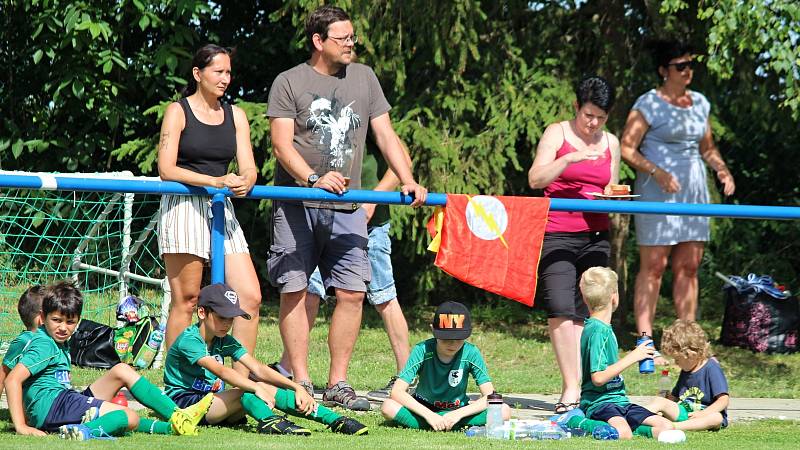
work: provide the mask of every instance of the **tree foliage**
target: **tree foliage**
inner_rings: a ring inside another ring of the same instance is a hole
[[[572,84],[584,74],[600,74],[617,85],[617,106],[611,113],[608,129],[619,136],[632,101],[658,82],[644,44],[652,37],[679,36],[707,50],[692,86],[711,100],[715,137],[737,181],[737,195],[725,202],[798,205],[800,191],[793,168],[798,148],[798,5],[790,0],[690,2],[667,0],[585,2],[581,1],[375,0],[336,1],[351,14],[359,38],[358,58],[375,69],[393,109],[391,115],[399,135],[409,145],[419,182],[438,192],[534,195],[527,186],[526,173],[534,155],[536,141],[548,123],[572,117]],[[0,0],[3,10],[0,51],[6,64],[0,75],[0,168],[33,170],[103,170],[138,167],[142,174],[154,174],[160,115],[188,78],[192,52],[206,41],[235,47],[234,76],[227,98],[247,111],[262,184],[271,182],[274,165],[265,110],[269,89],[276,75],[308,58],[302,23],[320,0],[252,1],[148,0],[29,0]],[[797,262],[777,255],[798,253],[798,228],[794,222],[716,220],[703,272],[770,272],[789,284],[799,282]],[[393,207],[396,271],[403,301],[427,301],[444,295],[473,300],[492,296],[463,285],[434,269],[423,226],[431,210]],[[248,236],[256,264],[263,268],[267,247],[269,203],[240,202],[236,209]],[[637,254],[628,233],[627,216],[615,217],[618,270],[636,262]],[[635,174],[627,168],[622,176],[629,181]],[[701,287],[717,286],[704,277]]]

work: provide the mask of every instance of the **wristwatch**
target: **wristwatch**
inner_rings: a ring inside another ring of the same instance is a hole
[[[308,187],[312,187],[320,178],[320,177],[317,173],[313,173],[308,176],[307,181],[307,185]]]

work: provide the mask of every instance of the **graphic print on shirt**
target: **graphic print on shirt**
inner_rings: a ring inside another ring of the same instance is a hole
[[[351,108],[352,102],[346,104],[337,98],[335,90],[332,95],[333,99],[329,99],[316,95],[309,108],[310,116],[307,121],[307,125],[314,134],[318,143],[318,148],[323,155],[324,168],[337,171],[348,177],[353,155],[353,132],[361,126],[362,121],[360,116]]]
[[[703,409],[702,400],[705,395],[703,391],[697,386],[692,386],[687,389],[679,398],[679,402],[687,406],[690,411],[698,411]]]
[[[463,369],[458,369],[456,370],[451,370],[449,373],[448,380],[449,384],[451,387],[455,387],[459,385],[461,383],[463,375]]]

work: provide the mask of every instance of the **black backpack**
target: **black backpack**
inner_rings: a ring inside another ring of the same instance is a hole
[[[69,341],[71,363],[76,366],[83,367],[103,369],[108,369],[121,362],[114,346],[114,336],[115,330],[109,326],[85,319],[82,319]]]

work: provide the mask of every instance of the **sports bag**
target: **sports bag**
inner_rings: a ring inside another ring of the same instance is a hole
[[[760,277],[750,273],[747,278],[733,276],[721,278],[728,280],[723,290],[725,306],[720,342],[724,345],[749,349],[755,352],[778,353],[792,353],[798,351],[798,333],[800,326],[800,303],[797,298],[777,288],[771,277],[764,275]]]
[[[71,363],[75,366],[104,369],[109,369],[120,362],[120,358],[115,350],[114,341],[114,329],[106,325],[89,320],[82,319],[69,341]]]

